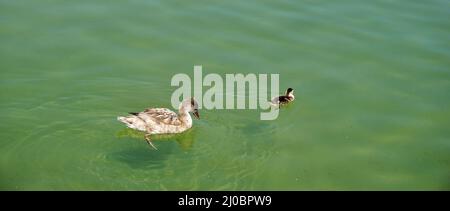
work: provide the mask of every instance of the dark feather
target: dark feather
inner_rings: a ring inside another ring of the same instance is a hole
[[[272,103],[277,104],[286,104],[292,101],[293,100],[292,97],[286,96],[280,96],[278,97],[273,99],[272,102]]]

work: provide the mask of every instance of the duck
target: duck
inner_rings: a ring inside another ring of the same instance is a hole
[[[288,88],[285,93],[284,95],[276,97],[272,99],[271,104],[278,107],[289,104],[290,103],[294,101],[295,99],[294,93],[294,89],[290,88]]]
[[[154,134],[170,134],[181,133],[191,128],[193,124],[193,121],[190,115],[190,112],[197,119],[201,119],[198,110],[198,104],[194,98],[190,98],[182,101],[179,106],[178,114],[171,110],[166,108],[148,108],[143,111],[139,112],[129,112],[130,115],[126,116],[121,116],[117,117],[117,120],[125,124],[129,128],[136,130],[146,132],[144,137],[147,143],[152,147],[157,150],[157,149],[152,142],[150,136]]]

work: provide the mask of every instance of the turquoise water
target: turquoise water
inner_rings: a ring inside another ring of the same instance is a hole
[[[450,2],[445,0],[319,1],[161,1],[137,0],[129,1],[107,0],[74,1],[42,0],[36,1],[0,0],[0,189],[5,190],[404,190],[438,190],[450,188],[450,111]],[[176,88],[170,86],[171,77],[178,73],[192,74],[194,65],[203,65],[203,73],[280,73],[280,90],[292,86],[296,91],[296,102],[282,110],[276,121],[259,121],[259,110],[200,110],[202,120],[194,120],[194,127],[185,134],[154,137],[157,150],[149,149],[140,133],[133,132],[116,121],[116,116],[150,107],[170,107],[170,96]]]

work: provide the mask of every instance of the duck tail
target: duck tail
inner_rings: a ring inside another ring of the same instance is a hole
[[[145,122],[137,117],[138,116],[131,116],[125,117],[119,116],[118,115],[117,120],[123,123],[128,127],[133,129],[142,130],[140,131],[145,131]]]
[[[119,116],[118,115],[117,120],[124,123],[128,123],[126,120],[126,118],[121,116]]]
[[[133,124],[133,123],[132,119],[125,117],[119,116],[118,115],[117,120],[125,124],[127,127],[131,128],[135,128]]]

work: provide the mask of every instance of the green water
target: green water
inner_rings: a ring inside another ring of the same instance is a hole
[[[433,190],[450,189],[450,2],[446,0],[344,1],[305,0],[301,1],[197,1],[103,0],[64,1],[54,0],[0,0],[0,189],[5,190],[395,190]],[[176,88],[169,85],[172,75],[179,73],[192,74],[194,65],[203,65],[203,73],[280,73],[280,88],[294,87],[296,91],[296,103],[282,110],[277,121],[259,121],[259,110],[200,110],[202,120],[194,120],[194,126],[188,133],[167,137],[155,137],[156,150],[149,149],[141,134],[128,130],[116,120],[116,116],[153,106],[170,108],[170,96]]]

